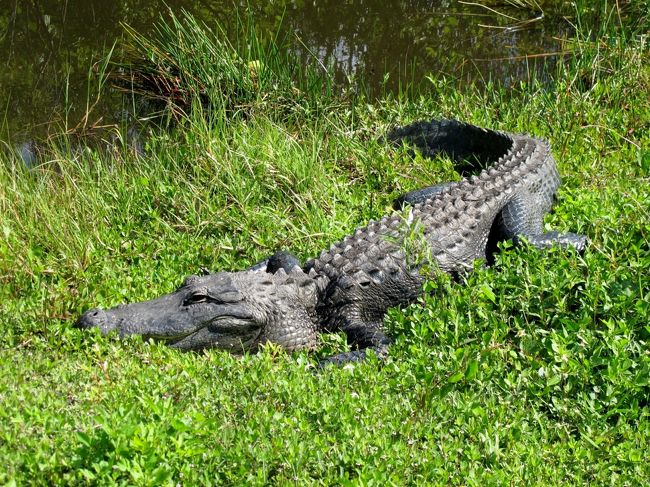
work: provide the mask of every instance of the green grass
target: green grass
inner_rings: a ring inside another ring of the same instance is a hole
[[[222,110],[202,118],[205,108],[183,112],[175,129],[151,134],[143,158],[120,145],[108,152],[53,142],[39,166],[29,169],[7,154],[0,165],[0,444],[0,483],[169,485],[224,484],[422,485],[583,484],[646,485],[650,480],[647,458],[650,434],[650,125],[648,39],[617,29],[615,17],[599,31],[573,38],[575,56],[557,70],[550,86],[533,81],[508,90],[495,85],[482,90],[434,76],[419,97],[342,100],[325,93],[322,103],[330,108],[287,117],[263,105],[241,116]],[[314,374],[306,366],[343,345],[338,337],[327,337],[319,353],[289,355],[271,347],[258,354],[237,357],[216,350],[185,354],[135,338],[119,340],[73,329],[71,323],[84,309],[150,298],[171,290],[198,268],[240,269],[283,247],[307,259],[363,223],[388,211],[393,198],[405,191],[456,177],[448,160],[429,161],[376,142],[389,126],[435,116],[447,116],[498,129],[529,132],[550,139],[564,181],[556,210],[546,221],[550,228],[587,234],[592,242],[584,257],[569,251],[506,247],[493,267],[478,269],[461,284],[442,277],[428,284],[427,296],[405,310],[391,310],[385,324],[396,342],[386,363],[369,362]]]

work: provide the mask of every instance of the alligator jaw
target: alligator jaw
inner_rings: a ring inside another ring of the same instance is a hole
[[[264,328],[252,322],[246,322],[243,320],[227,316],[229,317],[222,317],[178,339],[166,340],[167,345],[184,350],[197,350],[207,348],[205,344],[210,342],[210,347],[228,350],[234,352],[254,351]],[[221,321],[221,326],[214,323]]]

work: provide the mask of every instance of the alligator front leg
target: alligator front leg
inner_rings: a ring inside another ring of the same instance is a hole
[[[393,208],[397,210],[403,209],[407,205],[413,206],[419,203],[422,203],[440,193],[447,188],[456,184],[455,182],[447,182],[434,185],[421,189],[408,192],[400,196],[393,201]]]
[[[258,272],[265,272],[275,274],[279,269],[283,269],[288,273],[292,271],[295,266],[301,267],[300,260],[291,253],[284,251],[277,251],[276,253],[248,268],[249,271]]]
[[[372,350],[380,359],[384,359],[388,355],[388,351],[391,341],[382,330],[382,324],[376,324],[360,323],[343,327],[349,343],[358,349],[348,352],[342,353],[325,358],[319,362],[318,367],[322,368],[331,364],[338,365],[342,365],[351,362],[357,362],[365,360],[368,350]]]

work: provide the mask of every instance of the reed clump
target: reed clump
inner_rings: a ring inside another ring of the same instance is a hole
[[[253,111],[287,117],[298,112],[316,108],[332,98],[332,82],[327,70],[315,60],[312,66],[298,61],[289,47],[288,40],[278,33],[263,35],[258,32],[250,19],[238,18],[233,33],[228,34],[219,26],[212,28],[199,21],[189,13],[183,12],[178,16],[170,12],[158,22],[152,35],[145,36],[126,25],[127,40],[124,47],[128,61],[117,64],[111,75],[112,83],[123,91],[148,99],[176,120],[186,117],[192,109],[201,109],[209,115],[222,114],[230,118],[248,114]]]

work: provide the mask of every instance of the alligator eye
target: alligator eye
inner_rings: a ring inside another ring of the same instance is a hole
[[[207,302],[208,298],[206,295],[197,293],[192,295],[185,299],[184,304],[184,305],[188,306],[189,305]]]

